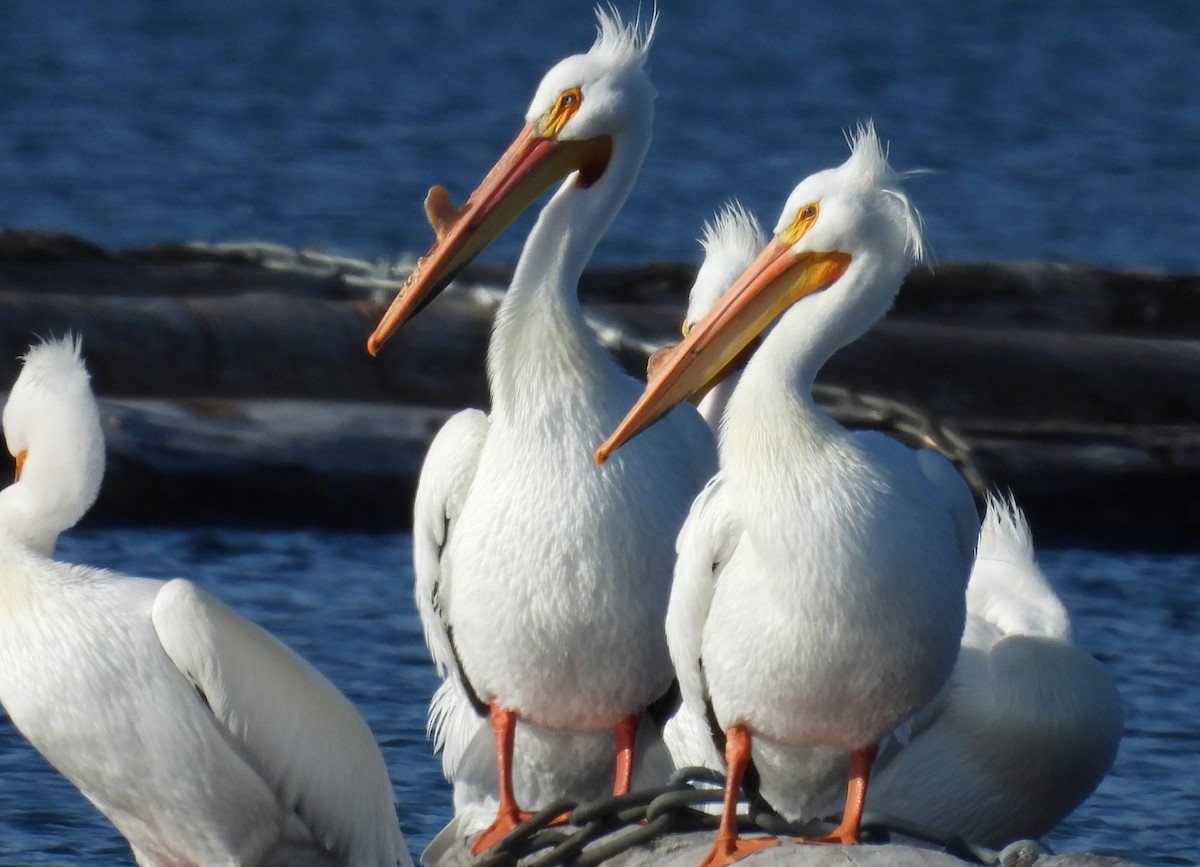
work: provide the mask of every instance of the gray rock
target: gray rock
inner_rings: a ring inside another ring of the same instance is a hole
[[[903,844],[844,846],[804,845],[785,840],[779,846],[757,852],[738,863],[748,867],[844,867],[849,864],[864,867],[963,867],[972,863],[938,850]],[[655,840],[648,845],[631,849],[605,861],[606,867],[697,867],[712,846],[713,833],[708,831],[669,835]],[[1096,867],[1138,867],[1135,862],[1089,854],[1050,855],[1033,841],[1020,841],[1011,845],[1001,853],[1000,867]],[[465,867],[475,861],[464,846],[448,852],[434,863],[423,862],[424,867]]]

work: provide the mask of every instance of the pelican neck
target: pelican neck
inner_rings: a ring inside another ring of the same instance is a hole
[[[547,378],[568,377],[577,389],[587,390],[621,374],[619,366],[600,344],[586,320],[578,298],[578,282],[590,256],[628,196],[649,142],[614,141],[613,155],[605,174],[590,187],[579,187],[575,173],[568,177],[541,211],[525,243],[511,282],[498,311],[488,354],[488,371],[494,409],[519,403],[530,388],[544,388]]]

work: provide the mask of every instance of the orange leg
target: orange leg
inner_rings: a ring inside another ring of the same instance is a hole
[[[635,740],[640,723],[640,715],[634,714],[621,719],[616,728],[616,771],[613,790],[613,795],[618,797],[628,794],[631,788]]]
[[[876,745],[852,751],[849,762],[849,775],[846,801],[841,822],[830,834],[815,838],[800,839],[796,842],[845,844],[857,844],[859,830],[867,789],[870,770],[877,752]]]
[[[716,839],[712,848],[700,867],[714,867],[731,864],[757,851],[779,845],[779,839],[771,837],[742,840],[738,839],[737,820],[737,804],[742,781],[751,754],[751,738],[748,729],[742,725],[735,725],[727,729],[726,756],[727,772],[722,814]]]
[[[493,845],[531,815],[518,809],[512,782],[512,760],[515,734],[516,714],[512,711],[503,708],[493,699],[489,704],[489,720],[493,730],[497,755],[499,804],[495,821],[475,839],[471,849],[473,855],[478,855]]]

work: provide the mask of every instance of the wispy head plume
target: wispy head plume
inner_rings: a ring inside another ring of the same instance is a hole
[[[602,57],[615,66],[643,67],[647,59],[658,21],[658,12],[656,8],[652,11],[648,25],[643,28],[640,11],[632,22],[625,22],[617,8],[610,4],[607,8],[602,6],[596,7],[597,27],[597,37],[589,52]]]

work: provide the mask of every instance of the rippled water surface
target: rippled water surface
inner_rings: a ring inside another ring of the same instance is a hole
[[[94,529],[74,532],[61,542],[58,557],[155,577],[188,576],[278,636],[316,665],[354,701],[381,742],[395,788],[403,829],[413,851],[419,851],[450,816],[450,795],[424,734],[424,710],[435,683],[412,600],[409,536],[205,529],[167,531]],[[1115,766],[1094,795],[1046,839],[1055,851],[1088,851],[1123,856],[1148,865],[1193,864],[1200,860],[1196,829],[1200,826],[1200,676],[1200,556],[1118,555],[1078,550],[1045,551],[1040,559],[1074,617],[1077,641],[1100,659],[1116,679],[1126,707],[1126,731]],[[0,718],[0,864],[132,865],[128,850],[113,829]]]
[[[1108,266],[1200,271],[1200,158],[1196,146],[1200,117],[1200,5],[1190,0],[955,3],[948,0],[839,2],[659,0],[660,24],[650,70],[659,93],[654,143],[630,202],[596,255],[609,265],[698,258],[698,227],[723,200],[737,196],[771,223],[800,177],[844,159],[843,130],[874,117],[898,167],[935,170],[910,186],[940,258],[1061,259]],[[446,183],[457,199],[466,194],[517,131],[540,75],[559,58],[586,49],[593,36],[592,0],[555,3],[464,0],[453,2],[211,0],[201,3],[5,0],[0,10],[0,225],[67,229],[111,246],[153,241],[263,239],[372,256],[423,250],[431,238],[420,205],[430,183]],[[492,261],[512,261],[525,232],[518,227],[499,242]],[[633,15],[634,0],[616,4]]]
[[[659,93],[654,144],[632,197],[595,257],[609,266],[698,257],[698,227],[723,200],[736,195],[770,223],[796,180],[844,157],[843,129],[873,117],[898,167],[935,170],[909,184],[939,258],[1062,259],[1106,266],[1200,272],[1200,62],[1200,4],[1192,0],[954,3],[659,0],[661,19],[650,71]],[[430,183],[445,182],[457,199],[465,195],[516,132],[537,80],[556,59],[589,46],[592,2],[559,3],[212,0],[202,3],[4,0],[0,5],[0,226],[65,230],[114,247],[159,241],[263,239],[375,257],[423,249],[430,236],[419,205]],[[424,736],[424,709],[434,683],[411,598],[408,537],[198,529],[189,531],[86,530],[63,539],[60,557],[150,576],[190,576],[307,656],[355,701],[384,745],[410,846],[418,851],[449,816],[449,795]],[[1048,840],[1054,848],[1125,855],[1151,865],[1200,861],[1200,557],[1101,554],[1074,550],[1045,552],[1042,560],[1075,616],[1079,641],[1109,666],[1127,704],[1127,731],[1116,766],[1094,796]],[[124,844],[85,801],[0,720],[0,864],[132,864]],[[529,217],[485,255],[493,262],[514,260]]]

